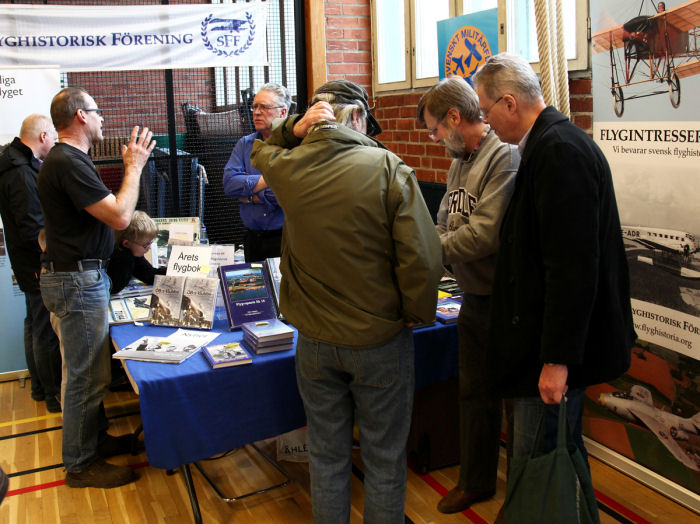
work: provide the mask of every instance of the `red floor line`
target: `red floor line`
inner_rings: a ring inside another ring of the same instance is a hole
[[[626,518],[638,524],[651,524],[650,522],[634,512],[598,490],[593,489],[597,499],[602,503]]]
[[[437,481],[432,475],[428,474],[421,475],[417,474],[418,476],[439,494],[443,496],[448,492],[447,488]],[[462,512],[469,520],[476,524],[489,524],[489,522],[484,519],[470,508]]]
[[[65,479],[62,480],[54,481],[16,489],[14,490],[8,490],[6,497],[24,494],[42,490],[56,487],[61,486],[65,484]],[[138,469],[149,466],[149,462],[141,462],[143,463],[131,464],[128,465],[133,469]],[[9,481],[12,482],[12,479]]]

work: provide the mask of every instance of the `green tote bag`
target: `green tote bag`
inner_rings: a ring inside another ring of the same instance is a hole
[[[508,476],[505,512],[506,524],[600,524],[597,505],[590,474],[581,452],[571,438],[566,416],[566,402],[562,399],[559,411],[557,446],[552,452],[540,453],[541,443],[544,433],[544,415],[540,423],[531,456],[512,457]]]

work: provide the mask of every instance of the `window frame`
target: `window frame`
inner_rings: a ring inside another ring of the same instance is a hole
[[[376,36],[372,38],[372,75],[373,92],[378,93],[428,87],[437,83],[439,76],[420,79],[416,78],[416,57],[415,46],[416,39],[415,22],[415,5],[414,0],[404,0],[404,11],[405,15],[404,26],[405,44],[404,48],[405,68],[405,81],[378,83],[378,44]],[[584,71],[590,69],[590,17],[588,0],[575,0],[577,19],[576,29],[577,33],[576,43],[577,57],[567,61],[568,71]],[[508,49],[508,29],[514,21],[515,12],[508,9],[508,5],[512,2],[517,2],[522,0],[498,0],[497,4],[498,14],[498,41],[499,49]],[[383,0],[371,0],[371,21],[372,35],[378,35],[376,10],[378,2]],[[458,16],[463,13],[464,0],[450,0],[450,8],[451,16]],[[539,62],[532,62],[532,67],[539,75]]]

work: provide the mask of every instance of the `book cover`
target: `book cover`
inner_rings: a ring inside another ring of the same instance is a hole
[[[201,329],[211,329],[214,319],[218,281],[216,278],[187,276],[185,281],[182,298],[180,314],[180,325],[184,327],[189,327]]]
[[[271,319],[253,322],[247,322],[241,325],[241,328],[250,339],[259,343],[281,340],[293,339],[294,330],[283,322],[275,318]]]
[[[220,283],[228,318],[230,329],[239,328],[243,323],[276,318],[276,312],[270,284],[262,263],[240,263],[242,264],[223,265],[218,268]]]
[[[174,326],[180,326],[180,312],[184,285],[186,277],[182,276],[159,275],[155,275],[152,295],[151,300],[151,313],[150,322],[155,325]]]
[[[124,300],[125,299],[118,298],[114,299],[111,299],[109,303],[110,324],[116,324],[127,323],[132,322],[132,318],[130,314],[127,306]]]
[[[203,345],[207,344],[217,337],[219,333],[205,333],[179,329],[168,337],[146,336],[140,338],[114,354],[112,358],[171,363],[179,363],[187,359]]]
[[[200,222],[199,217],[164,217],[166,218],[152,217],[158,228],[156,247],[157,254],[156,257],[158,266],[167,266],[168,261],[172,245],[195,245],[199,243]]]
[[[436,317],[441,323],[447,324],[456,322],[461,306],[461,299],[454,297],[443,297],[438,299],[436,310]]]
[[[282,277],[280,270],[280,257],[275,257],[266,259],[267,268],[269,275],[277,312],[280,319],[284,319],[279,307],[280,295],[280,289]]]
[[[237,342],[233,342],[225,344],[219,344],[204,346],[202,352],[212,368],[226,367],[252,363],[252,358],[244,348]]]
[[[150,316],[151,308],[150,310],[151,295],[127,297],[123,299],[123,300],[134,322],[138,322],[147,321]]]

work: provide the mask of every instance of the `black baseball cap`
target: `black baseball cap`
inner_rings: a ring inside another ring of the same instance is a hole
[[[330,93],[334,95],[337,102],[344,103],[352,103],[359,99],[363,104],[367,114],[367,136],[375,136],[382,132],[382,129],[372,114],[368,102],[368,94],[364,88],[352,82],[343,79],[328,81],[315,90],[314,95],[322,93]]]

